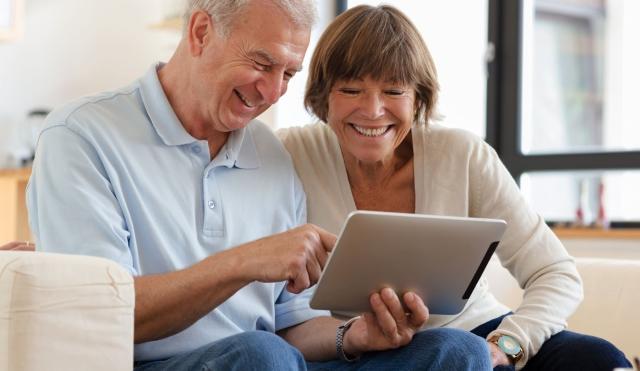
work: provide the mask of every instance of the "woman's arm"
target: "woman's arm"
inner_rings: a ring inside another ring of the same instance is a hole
[[[505,333],[513,336],[520,342],[525,354],[519,363],[524,363],[537,352],[547,339],[565,328],[567,318],[575,311],[582,299],[582,284],[575,263],[562,244],[540,216],[535,213],[525,200],[517,185],[492,148],[482,142],[477,144],[470,159],[470,216],[477,216],[503,219],[507,221],[508,227],[496,252],[501,262],[516,279],[524,291],[523,301],[513,314],[505,318],[494,333]]]

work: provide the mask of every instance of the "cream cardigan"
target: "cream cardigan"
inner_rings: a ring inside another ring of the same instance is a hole
[[[514,181],[492,148],[481,139],[468,132],[435,124],[415,126],[412,131],[414,155],[415,213],[443,215],[496,218],[507,220],[508,227],[496,253],[501,262],[511,273],[525,290],[522,304],[512,315],[505,318],[496,331],[513,336],[522,346],[525,354],[516,366],[520,368],[534,355],[548,338],[566,327],[566,320],[576,309],[582,298],[581,281],[572,258],[568,254],[561,243],[538,215],[527,205]],[[356,209],[338,141],[329,126],[320,123],[307,126],[280,130],[278,134],[291,155],[307,196],[308,221],[337,234],[348,214]],[[427,328],[447,326],[470,330],[483,323],[508,312],[508,308],[497,301],[490,292],[487,280],[483,276],[462,313],[451,316],[431,315]]]

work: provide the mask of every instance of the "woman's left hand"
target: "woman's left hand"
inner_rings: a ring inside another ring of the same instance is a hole
[[[349,330],[345,333],[344,344],[344,352],[354,356],[371,351],[378,351],[397,348],[408,344],[419,329],[423,327],[429,317],[429,312],[421,298],[413,292],[407,292],[401,296],[405,306],[402,305],[400,299],[392,289],[384,288],[379,293],[375,293],[370,296],[370,303],[372,312],[366,313],[359,319],[355,321]],[[404,312],[406,307],[409,313]]]
[[[494,368],[498,366],[510,366],[511,364],[508,358],[504,352],[495,344],[491,342],[487,342],[489,347],[491,356],[492,364]]]
[[[0,250],[4,250],[25,251],[34,251],[35,249],[35,245],[27,241],[26,242],[20,241],[14,241],[3,245],[0,245]]]

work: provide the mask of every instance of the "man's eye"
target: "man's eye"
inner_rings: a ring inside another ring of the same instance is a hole
[[[269,69],[271,67],[267,64],[261,63],[255,60],[253,60],[253,61],[257,67],[261,70],[265,71]]]
[[[284,79],[287,81],[291,79],[292,77],[293,79],[294,73],[288,72],[284,72]]]

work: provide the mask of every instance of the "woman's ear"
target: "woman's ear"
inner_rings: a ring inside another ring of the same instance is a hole
[[[192,13],[189,19],[189,22],[186,31],[186,36],[188,40],[189,49],[191,56],[197,56],[201,55],[206,45],[211,39],[212,33],[216,33],[212,23],[212,19],[208,13],[201,10],[199,10]]]

